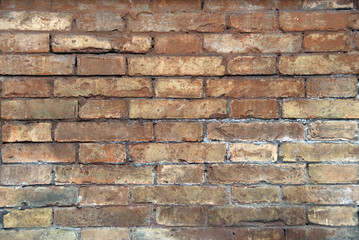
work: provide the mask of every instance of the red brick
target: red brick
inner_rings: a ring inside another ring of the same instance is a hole
[[[0,74],[7,75],[69,75],[74,74],[74,70],[75,58],[72,56],[48,55],[0,55],[0,62],[2,63],[2,67],[0,70]]]
[[[240,31],[241,32],[263,32],[276,31],[277,28],[276,15],[272,13],[257,12],[254,12],[250,13],[242,13],[235,15],[230,16],[230,26],[236,30]]]
[[[56,184],[87,184],[91,183],[96,184],[153,184],[153,166],[144,166],[138,167],[130,165],[58,165],[54,167],[55,176],[55,180]]]
[[[127,187],[111,186],[82,186],[84,187],[80,187],[79,196],[80,201],[80,205],[126,205],[128,204],[129,194],[129,190]]]
[[[81,141],[85,142],[98,141],[152,141],[152,123],[130,123],[118,121],[114,121],[112,122],[63,122],[58,124],[55,130],[55,137],[56,141],[64,142],[69,141]]]
[[[280,15],[280,27],[285,31],[334,31],[346,29],[350,23],[350,14],[345,12],[281,12]]]
[[[86,100],[82,102],[80,102],[79,113],[79,117],[82,118],[86,119],[107,118],[123,118],[127,117],[127,104],[125,100]]]
[[[58,12],[51,12],[29,11],[1,11],[0,26],[0,30],[16,30],[39,31],[70,31],[72,22],[72,14],[68,13]]]
[[[126,149],[125,145],[119,144],[108,144],[88,143],[83,143],[79,145],[79,162],[84,163],[116,163],[125,162],[126,158]]]
[[[77,100],[51,99],[29,99],[25,100],[8,100],[2,101],[1,110],[1,114],[3,119],[18,119],[22,120],[27,119],[72,119],[77,117],[78,104]]]
[[[152,208],[145,206],[127,207],[121,206],[112,207],[92,208],[93,207],[77,208],[74,207],[70,208],[56,208],[54,212],[54,224],[65,227],[99,227],[138,226],[148,226],[150,222],[150,218],[153,212]]]
[[[75,147],[73,144],[63,143],[58,143],[54,144],[50,143],[26,143],[24,144],[6,144],[2,146],[2,159],[4,163],[16,163],[39,162],[52,162],[56,163],[67,162],[75,162]]]
[[[252,141],[283,141],[304,140],[305,136],[305,129],[303,124],[296,122],[261,122],[239,123],[226,123],[214,122],[207,125],[208,139],[215,140],[235,141],[239,140]]]
[[[157,54],[191,54],[200,53],[202,50],[202,41],[200,37],[196,35],[182,34],[178,34],[174,35],[159,35],[155,37],[155,50]]]
[[[137,57],[132,57],[128,59],[129,69],[129,76],[143,76],[147,75],[158,76],[184,76],[188,75],[209,76],[219,76],[224,75],[225,71],[225,67],[223,64],[223,58],[216,56],[141,56]]]
[[[279,207],[275,206],[263,207],[254,207],[232,206],[222,206],[218,207],[214,207],[210,209],[208,214],[209,226],[241,226],[245,222],[261,222],[265,223],[276,222],[280,222],[286,225],[304,225],[306,221],[305,207]]]
[[[276,57],[274,56],[260,56],[262,57],[254,56],[239,56],[235,57],[232,57],[228,59],[227,68],[228,74],[231,75],[270,75],[275,74],[276,70]]]
[[[158,122],[155,126],[155,136],[157,141],[176,141],[180,142],[187,141],[201,141],[203,138],[203,128],[202,123],[198,122],[170,122],[167,121],[163,122]]]
[[[46,184],[50,184],[52,179],[51,174],[52,169],[51,165],[37,165],[33,164],[29,165],[16,165],[4,164],[0,166],[0,183],[3,185],[23,185]]]
[[[111,97],[152,97],[152,90],[151,79],[147,78],[130,78],[126,77],[122,78],[112,78],[108,77],[106,78],[56,78],[54,85],[54,95],[58,97],[77,97],[81,96],[86,97],[98,96]]]
[[[77,16],[75,25],[75,29],[81,31],[88,31],[86,32],[93,31],[124,31],[125,29],[125,22],[121,16],[121,15],[117,13],[96,12],[94,13],[82,13]]]
[[[226,54],[233,53],[249,53],[253,52],[258,53],[272,53],[295,52],[299,52],[301,48],[301,35],[297,34],[272,33],[262,34],[244,34],[212,34],[204,36],[204,43],[203,45],[204,49],[210,52],[222,53]],[[256,61],[266,61],[263,59],[258,59],[259,60],[254,60],[254,64],[259,65]],[[248,55],[246,58],[242,57],[239,59],[249,59]]]
[[[226,154],[226,145],[222,143],[141,143],[143,144],[129,145],[129,153],[133,161],[138,162],[187,162],[191,163],[212,162],[224,162]]]
[[[175,186],[135,186],[132,190],[131,194],[132,202],[139,203],[152,203],[158,205],[194,205],[198,204],[203,205],[222,205],[228,203],[228,197],[226,193],[226,188],[222,187],[198,186]]]
[[[287,75],[303,75],[326,74],[359,74],[359,59],[357,54],[346,55],[338,54],[323,55],[319,54],[305,54],[307,55],[289,56],[281,56],[279,63],[279,70],[282,74]]]
[[[78,63],[77,72],[80,75],[124,75],[126,72],[126,57],[119,55],[84,55],[77,57],[77,65]]]
[[[317,97],[355,97],[357,92],[357,77],[341,77],[337,78],[319,77],[311,77],[307,79],[306,86],[307,96],[316,98]]]
[[[19,123],[6,123],[2,125],[2,142],[23,142],[27,141],[34,142],[45,142],[52,141],[51,133],[52,123],[25,123],[27,124]]]
[[[215,164],[211,165],[207,171],[207,181],[212,184],[232,184],[236,183],[249,184],[264,182],[272,184],[303,184],[307,182],[306,171],[304,164],[259,164]]]
[[[50,97],[52,93],[52,80],[48,78],[30,78],[26,77],[12,78],[6,78],[8,77],[2,79],[2,97],[6,98],[11,97]]]
[[[5,52],[49,52],[49,34],[45,33],[39,34],[25,33],[27,34],[21,33],[0,33],[0,51]]]
[[[204,13],[200,14],[196,13],[190,13],[179,12],[175,13],[169,13],[147,14],[139,14],[134,18],[130,17],[128,24],[128,29],[133,32],[168,32],[173,31],[177,32],[182,31],[215,32],[222,32],[225,28],[225,15],[218,13]]]
[[[173,78],[167,79],[155,79],[155,96],[165,98],[202,98],[203,94],[203,80],[196,78],[187,79],[179,78]]]
[[[331,184],[340,183],[356,183],[359,179],[359,166],[354,164],[337,165],[335,164],[310,164],[309,167],[308,172],[311,183],[333,183]]]
[[[230,112],[231,118],[260,118],[264,119],[279,118],[279,102],[275,100],[232,100],[230,104]]]
[[[206,96],[211,97],[218,97],[245,98],[269,98],[292,97],[304,97],[305,92],[304,79],[273,79],[269,78],[257,79],[251,79],[247,78],[245,79],[211,79],[207,81],[206,86]]]
[[[189,118],[193,119],[198,118],[222,118],[226,117],[227,113],[227,102],[222,99],[212,99],[190,100],[178,100],[156,99],[142,99],[140,100],[130,100],[130,105],[129,117],[133,119],[139,118],[146,119],[161,119],[184,118]]]
[[[309,52],[328,52],[347,51],[351,49],[351,43],[349,35],[346,33],[311,33],[304,36],[303,45],[304,51]]]
[[[357,185],[313,185],[309,186],[283,186],[283,199],[286,203],[299,204],[315,204],[338,205],[357,205],[359,202],[359,189]]]
[[[308,128],[308,139],[311,140],[354,140],[358,139],[358,123],[354,121],[317,121],[309,123]]]

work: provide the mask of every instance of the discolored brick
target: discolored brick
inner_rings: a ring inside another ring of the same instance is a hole
[[[125,75],[127,67],[126,64],[126,58],[121,55],[110,55],[82,55],[77,57],[77,74],[82,75]]]
[[[2,125],[2,142],[23,142],[27,141],[34,142],[47,142],[52,140],[51,134],[51,130],[52,124],[50,123],[24,123],[26,124],[20,123],[6,123]]]
[[[187,141],[199,141],[203,139],[203,127],[202,123],[198,122],[172,122],[167,121],[163,122],[158,122],[155,126],[155,136],[157,141],[180,141],[178,142]]]
[[[307,97],[318,97],[320,98],[325,97],[355,97],[357,90],[357,81],[356,77],[342,77],[338,78],[318,77],[311,77],[307,79],[306,85]]]
[[[116,163],[125,162],[126,158],[126,149],[125,145],[119,144],[109,144],[87,143],[81,143],[79,146],[79,162],[84,163]]]
[[[241,204],[266,203],[279,203],[280,201],[280,187],[278,186],[237,186],[231,188],[231,199],[235,202]]]
[[[311,33],[309,34],[304,36],[303,43],[303,47],[306,52],[329,52],[346,51],[350,50],[351,46],[350,39],[349,35],[345,33]]]
[[[274,56],[238,56],[236,57],[232,57],[228,59],[227,68],[228,74],[231,75],[270,75],[275,74],[276,70],[276,57]]]
[[[127,104],[125,100],[86,100],[88,101],[81,102],[79,109],[79,117],[84,119],[88,118],[92,119],[101,118],[126,118],[128,113],[127,112]]]
[[[234,143],[229,145],[229,156],[231,161],[234,162],[273,162],[277,161],[277,146],[274,144],[270,144],[266,143],[262,144],[256,144],[238,143]]]
[[[167,226],[203,226],[205,222],[205,211],[203,207],[158,207],[156,213],[156,220],[157,224]]]
[[[52,224],[52,209],[50,208],[38,208],[40,209],[36,209],[14,210],[10,210],[9,213],[5,214],[3,218],[4,222],[4,228],[18,228],[41,227],[50,227]]]
[[[15,97],[50,97],[52,93],[52,80],[48,78],[40,78],[30,77],[32,78],[24,77],[12,78],[2,78],[2,97],[6,98]]]
[[[51,174],[52,169],[51,165],[39,165],[35,164],[23,165],[7,164],[0,166],[0,181],[1,185],[25,185],[46,184],[50,184],[52,179]]]
[[[128,240],[130,237],[130,230],[125,228],[110,228],[106,229],[100,228],[96,228],[94,229],[82,229],[81,232],[81,239],[84,240],[95,240],[99,239],[114,240]]]
[[[6,240],[16,239],[17,240],[25,239],[32,240],[42,239],[57,240],[78,240],[78,233],[72,230],[62,229],[37,229],[35,230],[0,230],[0,238]]]
[[[276,16],[274,13],[256,12],[245,12],[243,13],[230,16],[230,26],[236,30],[240,31],[241,32],[265,32],[274,31],[277,29]]]
[[[332,184],[339,183],[357,183],[359,179],[359,166],[354,164],[337,165],[335,164],[310,164],[309,167],[308,172],[311,183],[334,183]]]
[[[278,118],[280,117],[279,108],[279,102],[276,100],[257,100],[251,99],[249,100],[232,100],[230,103],[230,112],[232,118],[260,118],[265,119]]]
[[[309,207],[308,212],[308,219],[310,223],[319,224],[319,225],[336,226],[354,226],[358,225],[357,213],[357,209],[354,207]]]
[[[28,52],[32,53],[39,52],[39,53],[44,52],[49,52],[49,34],[45,33],[38,34],[26,33],[27,34],[21,33],[0,33],[0,52]]]
[[[157,180],[159,184],[200,184],[204,182],[204,166],[202,165],[161,165],[157,166],[156,171]]]
[[[157,54],[193,54],[200,53],[202,50],[202,41],[200,37],[196,35],[184,34],[177,34],[175,35],[159,35],[155,37],[155,44],[154,48]]]
[[[353,121],[317,121],[309,123],[308,128],[309,126],[308,133],[308,138],[311,140],[333,140],[331,141],[338,140],[356,140],[358,137],[358,126],[357,122]]]
[[[157,97],[168,98],[202,98],[203,94],[203,80],[201,79],[192,79],[194,78],[188,79],[177,78],[166,79],[162,78],[164,79],[156,79],[155,82],[155,96]]]
[[[80,205],[127,205],[128,203],[129,190],[127,187],[109,186],[82,186],[84,187],[80,187],[79,193]]]

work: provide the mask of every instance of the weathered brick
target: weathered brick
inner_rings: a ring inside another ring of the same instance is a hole
[[[292,56],[281,56],[279,63],[279,70],[282,74],[287,75],[303,75],[326,74],[359,74],[359,59],[357,54],[346,55],[342,54],[331,54],[327,55],[317,54]]]
[[[9,213],[5,214],[3,217],[4,224],[4,228],[18,228],[41,227],[50,227],[52,224],[52,209],[50,208],[40,208],[36,209],[14,210],[10,210]]]
[[[358,123],[354,121],[317,121],[309,123],[308,128],[308,139],[313,140],[356,140],[358,137]]]
[[[72,119],[77,117],[78,104],[77,100],[50,99],[49,99],[29,99],[25,100],[6,100],[2,101],[1,108],[1,114],[3,119],[60,119]]]
[[[346,51],[350,50],[351,46],[350,38],[348,34],[346,33],[311,33],[309,34],[304,36],[303,45],[304,51],[311,52],[329,52]]]
[[[306,9],[348,9],[353,8],[353,1],[351,0],[304,0],[303,3],[303,8]]]
[[[280,15],[280,27],[285,31],[334,31],[339,30],[346,29],[350,23],[350,14],[345,12],[281,12]]]
[[[305,136],[305,129],[303,124],[298,122],[261,122],[239,123],[230,123],[212,122],[207,125],[208,139],[215,140],[235,141],[239,140],[252,141],[287,141],[304,140]]]
[[[2,125],[2,142],[22,142],[26,141],[37,142],[46,142],[52,140],[51,133],[51,129],[52,123],[6,123]]]
[[[191,163],[214,162],[224,162],[226,154],[226,145],[222,143],[141,143],[143,144],[130,145],[129,149],[129,153],[133,161],[138,162],[187,162]]]
[[[282,229],[260,228],[239,228],[234,231],[235,236],[235,240],[250,240],[254,239],[269,240],[284,240],[284,232]]]
[[[0,200],[0,207],[19,207],[24,205],[31,207],[58,206],[68,206],[77,204],[78,193],[78,189],[75,187],[69,186],[71,187],[53,186],[49,186],[45,187],[0,187],[0,192],[2,197]]]
[[[59,225],[65,227],[99,227],[106,226],[111,227],[134,226],[144,226],[149,225],[150,220],[153,210],[147,206],[125,207],[121,207],[117,206],[115,207],[110,207],[94,208],[90,207],[82,208],[59,208],[55,209],[54,214],[54,224]]]
[[[318,77],[311,77],[307,79],[306,86],[307,96],[316,98],[317,97],[355,97],[357,92],[357,77],[342,77],[338,78]]]
[[[74,144],[60,143],[53,144],[51,143],[26,143],[24,144],[6,144],[2,146],[2,159],[4,163],[14,163],[37,162],[75,162],[75,148]]]
[[[135,240],[152,240],[175,239],[188,239],[199,240],[203,239],[210,240],[215,240],[219,239],[226,240],[232,240],[232,232],[228,229],[221,227],[215,228],[211,228],[205,227],[207,228],[137,228],[133,229],[132,233]]]
[[[358,186],[352,185],[314,185],[310,186],[283,186],[283,199],[286,203],[303,204],[328,204],[339,205],[348,204],[357,205],[359,202],[359,190]]]
[[[207,0],[205,1],[204,2],[204,10],[209,11],[237,11],[242,9],[242,4],[240,0],[225,0],[221,1],[217,0]]]
[[[108,52],[121,52],[142,53],[146,53],[151,47],[151,42],[152,40],[150,36],[140,35],[126,35],[120,36],[112,34],[105,34],[97,35],[93,34],[89,35],[79,34],[55,34],[52,39],[52,48],[54,52],[85,52],[89,53]]]
[[[77,16],[75,25],[75,29],[81,31],[88,31],[86,32],[93,31],[124,31],[125,29],[125,22],[119,13],[110,13],[104,12],[100,11],[102,12],[88,13],[82,13]],[[91,2],[86,2],[89,3]]]
[[[289,143],[285,143],[280,146],[279,151],[279,155],[283,161],[288,162],[296,161],[315,162],[324,162],[322,161],[331,162],[357,162],[359,159],[358,153],[359,151],[359,146],[353,144],[347,143]]]
[[[152,90],[151,79],[147,78],[131,78],[125,77],[123,78],[59,78],[55,80],[54,85],[54,95],[58,97],[77,97],[81,96],[86,97],[98,96],[113,97],[152,97]]]
[[[87,12],[91,12],[91,14],[101,11],[102,12],[114,12],[124,14],[129,11],[133,11],[148,12],[149,4],[147,1],[135,2],[130,2],[126,0],[115,1],[109,0],[104,1],[100,0],[79,0],[75,1],[71,0],[53,0],[51,3],[51,10],[56,11],[64,11]]]
[[[185,141],[199,141],[203,139],[203,128],[202,123],[198,122],[170,122],[167,121],[163,122],[158,122],[155,126],[155,136],[157,141],[176,141],[180,142]]]
[[[16,30],[39,31],[70,31],[72,22],[72,14],[68,13],[50,12],[28,11],[0,11],[0,30]]]
[[[349,229],[341,228],[335,228],[331,227],[326,228],[321,226],[321,227],[299,228],[294,228],[286,229],[286,234],[287,240],[295,240],[306,239],[310,240],[321,239],[347,239],[354,238],[354,239],[358,236],[359,232],[356,228],[347,228]]]
[[[9,78],[5,77],[7,78],[2,78],[2,97],[6,98],[11,97],[50,97],[52,93],[52,81],[47,78],[29,78],[25,77],[13,78]]]
[[[228,59],[227,70],[229,75],[268,75],[275,74],[276,70],[276,57],[274,56],[235,56],[237,57],[232,57]]]
[[[114,240],[126,240],[130,239],[130,231],[129,229],[121,228],[113,228],[103,229],[97,228],[99,229],[82,229],[81,232],[81,239],[84,240],[95,240],[99,239]]]
[[[244,98],[269,98],[292,97],[304,97],[305,92],[304,79],[274,79],[270,78],[256,79],[252,79],[246,78],[244,79],[211,79],[206,82],[206,96],[211,97],[219,97]]]
[[[194,13],[177,12],[175,13],[141,14],[137,15],[136,18],[129,17],[128,22],[128,29],[133,32],[168,32],[173,31],[178,32],[183,31],[212,32],[222,32],[225,28],[225,15],[220,13],[200,13],[202,14]]]
[[[127,115],[127,105],[125,100],[86,100],[82,102],[80,102],[79,113],[79,117],[82,118],[93,118],[91,119],[98,118],[125,118]]]
[[[243,224],[243,222],[281,222],[287,225],[304,225],[306,221],[305,208],[301,207],[245,207],[222,206],[218,207],[214,207],[210,209],[208,214],[209,226],[239,226]]]
[[[55,176],[55,180],[56,184],[67,184],[71,183],[78,184],[92,183],[97,184],[153,184],[153,166],[144,166],[138,167],[130,165],[63,165],[59,165],[54,167]]]
[[[256,12],[253,12],[249,13],[243,13],[235,15],[230,16],[230,27],[241,32],[264,32],[275,31],[277,28],[276,15],[273,13]]]
[[[229,150],[229,156],[231,161],[234,162],[273,162],[277,161],[277,145],[273,144],[269,144],[267,143],[258,145],[258,144],[236,143],[234,143],[230,145]]]
[[[305,165],[301,164],[233,164],[228,164],[222,165],[214,164],[209,167],[207,171],[207,181],[212,184],[222,184],[245,183],[257,183],[264,182],[272,184],[303,184],[307,182],[306,176],[306,172]]]
[[[73,56],[49,55],[0,55],[0,62],[2,63],[2,67],[0,70],[0,74],[7,75],[69,75],[74,73],[74,69],[75,59]]]
[[[3,52],[49,52],[49,34],[45,33],[40,34],[34,33],[36,34],[30,33],[0,33],[0,51]]]
[[[128,71],[129,75],[134,76],[142,76],[146,75],[161,76],[182,76],[189,75],[212,76],[219,76],[224,75],[225,71],[225,67],[223,64],[223,58],[218,56],[139,56],[137,57],[132,57],[128,58],[128,63],[129,67]]]
[[[306,119],[315,118],[347,118],[345,119],[359,118],[359,101],[355,100],[332,99],[328,100],[300,99],[302,100],[287,100],[283,101],[282,106],[283,112],[282,114],[284,118],[308,118]]]
[[[35,230],[0,230],[0,239],[9,240],[20,240],[24,239],[31,240],[45,239],[52,240],[78,240],[78,233],[72,230],[62,229],[37,229]]]
[[[193,205],[197,204],[204,205],[220,205],[228,203],[228,197],[226,193],[226,189],[222,187],[196,186],[136,186],[132,189],[131,196],[133,202],[138,203],[151,203],[159,205]]]
[[[319,225],[336,226],[354,226],[358,225],[358,216],[356,207],[309,207],[308,210],[308,219],[310,223],[319,224]]]
[[[84,163],[116,163],[125,162],[126,158],[126,149],[125,145],[119,144],[108,144],[88,143],[83,143],[79,145],[79,162]]]
[[[297,34],[271,33],[266,34],[212,34],[204,36],[204,42],[203,46],[205,50],[212,52],[223,53],[249,53],[253,52],[258,53],[271,53],[294,52],[299,52],[301,48],[301,35]]]
[[[158,225],[171,226],[203,226],[205,222],[205,209],[202,207],[193,206],[191,207],[158,207],[156,213],[156,221]]]
[[[158,165],[156,169],[157,180],[159,184],[184,184],[182,183],[191,184],[200,184],[204,182],[204,166],[202,165]]]
[[[76,141],[88,142],[95,141],[152,141],[152,123],[142,122],[132,122],[114,121],[109,122],[64,122],[58,123],[55,132],[55,137],[56,141],[62,142],[71,141],[69,142]]]
[[[354,45],[355,43],[356,49],[359,49],[359,32],[357,31],[358,32],[354,32],[352,37],[353,41]]]
[[[50,10],[51,3],[50,1],[36,0],[30,1],[30,2],[26,0],[2,0],[0,4],[0,9],[17,10]]]
[[[51,173],[52,169],[51,165],[37,165],[33,164],[29,165],[16,165],[4,164],[0,166],[0,183],[3,185],[23,185],[46,184],[51,184]]]
[[[249,100],[232,100],[230,103],[230,112],[231,118],[260,118],[265,119],[278,118],[280,117],[279,112],[279,102],[276,100],[257,100],[251,99]]]
[[[203,80],[201,79],[194,78],[188,79],[176,78],[172,78],[170,79],[156,79],[155,82],[155,96],[157,97],[168,98],[202,98],[203,94]]]
[[[281,10],[290,8],[291,9],[297,9],[301,7],[301,2],[293,0],[274,0],[264,1],[242,0],[244,1],[236,0],[209,0],[205,1],[204,8],[205,10],[218,11],[235,11],[242,10],[246,11],[259,10],[274,10],[279,9]]]
[[[80,201],[80,205],[127,205],[128,203],[129,190],[127,187],[111,186],[82,186],[84,187],[80,187],[79,196]]]
[[[155,43],[154,48],[157,54],[193,54],[198,53],[202,51],[202,41],[200,37],[196,35],[182,34],[177,34],[175,35],[159,35],[155,37]]]
[[[80,75],[124,75],[126,72],[126,58],[121,55],[83,55],[77,57],[77,73]]]
[[[310,182],[315,183],[357,183],[359,179],[359,166],[354,164],[339,165],[333,164],[310,164],[308,171]]]
[[[154,1],[150,3],[150,10],[153,12],[165,12],[182,11],[186,11],[201,10],[201,1],[199,0],[174,0],[168,1],[158,0],[154,0]]]
[[[192,100],[176,100],[154,99],[142,99],[140,100],[130,100],[129,106],[130,104],[129,117],[132,118],[155,119],[189,118],[224,118],[227,114],[227,102],[222,99],[214,99]]]
[[[236,186],[231,188],[231,199],[235,202],[241,204],[266,203],[279,203],[280,201],[280,187],[278,186]]]

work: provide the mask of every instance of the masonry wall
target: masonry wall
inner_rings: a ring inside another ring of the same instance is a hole
[[[358,220],[359,188],[358,181],[359,159],[358,131],[359,105],[357,90],[359,70],[359,22],[358,1],[340,0],[181,0],[42,0],[0,0],[1,148],[0,183],[0,239],[108,240],[115,239],[204,239],[247,240],[251,239],[278,240],[359,239]]]

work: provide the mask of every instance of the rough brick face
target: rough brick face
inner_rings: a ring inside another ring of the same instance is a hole
[[[330,240],[359,239],[358,221],[359,189],[359,104],[358,96],[359,62],[359,4],[357,0],[33,0],[0,0],[0,240],[7,240],[193,240]]]

